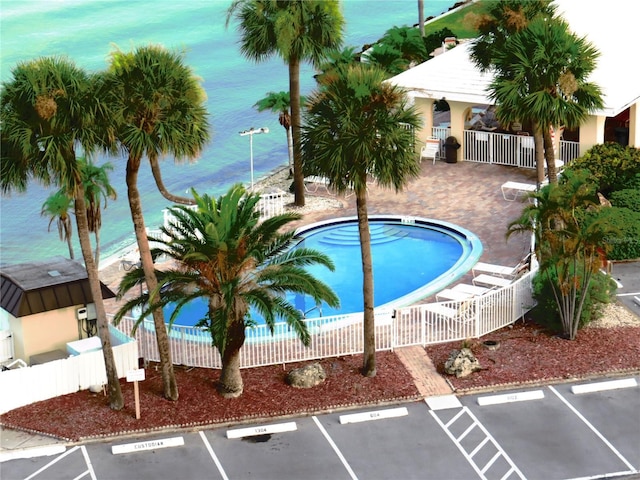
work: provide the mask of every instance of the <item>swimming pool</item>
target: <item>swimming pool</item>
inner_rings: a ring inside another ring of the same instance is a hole
[[[434,294],[466,274],[482,255],[482,244],[475,234],[459,226],[446,222],[416,217],[377,215],[370,217],[370,228],[374,278],[374,307],[391,309],[409,305]],[[300,229],[297,234],[298,242],[295,246],[318,249],[328,254],[336,265],[334,273],[321,266],[310,267],[309,271],[331,286],[340,298],[341,306],[337,310],[321,304],[317,306],[312,299],[301,295],[292,295],[288,298],[308,318],[324,317],[333,315],[360,312],[363,305],[361,255],[356,216],[316,223]],[[173,326],[192,326],[206,314],[207,306],[203,299],[184,305]],[[165,317],[169,318],[174,308],[168,305],[165,309]],[[251,318],[259,324],[264,321],[254,313]]]

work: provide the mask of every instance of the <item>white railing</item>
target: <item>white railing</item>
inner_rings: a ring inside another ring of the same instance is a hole
[[[286,192],[275,192],[273,193],[262,193],[259,201],[256,206],[256,208],[260,213],[260,219],[262,220],[284,213],[285,209],[284,207],[285,203]],[[171,223],[175,221],[175,217],[172,214],[169,209],[163,209],[163,224],[165,228],[169,228]],[[195,205],[189,205],[186,207],[194,210],[198,207]]]
[[[21,406],[86,389],[92,386],[101,386],[107,383],[106,372],[102,350],[97,350],[66,358],[33,366],[8,370],[0,372],[0,414]],[[136,342],[129,339],[121,332],[110,325],[113,344],[112,346],[118,377],[122,378],[126,376],[126,371],[138,368],[138,347]]]
[[[376,350],[389,350],[404,346],[442,343],[479,337],[515,322],[534,306],[531,283],[533,273],[529,272],[507,287],[461,302],[445,302],[439,303],[453,309],[460,314],[450,318],[434,313],[424,305],[404,307],[394,311],[376,310]],[[306,348],[284,322],[275,325],[273,335],[264,324],[247,331],[247,339],[241,351],[241,367],[246,368],[363,353],[362,326],[363,318],[360,313],[304,320],[311,335],[311,344]],[[220,357],[216,349],[212,347],[209,332],[199,328],[174,326],[169,332],[173,363],[196,367],[221,368]],[[159,357],[153,324],[150,320],[145,320],[136,333],[141,355],[147,361],[159,361]],[[126,316],[117,327],[129,335],[135,320]]]
[[[560,151],[559,158],[565,165],[572,161],[580,156],[580,146],[579,142],[560,140]]]
[[[10,361],[14,358],[14,345],[12,332],[9,330],[0,330],[0,364]]]
[[[462,160],[475,162],[500,164],[528,168],[535,168],[535,155],[534,138],[531,136],[526,136],[469,130],[464,130],[463,153]]]
[[[465,130],[464,135],[462,159],[466,161],[495,164],[500,164],[526,168],[535,168],[535,148],[533,136],[526,136],[470,130]],[[561,140],[559,159],[566,164],[572,160],[579,157],[579,143]],[[434,136],[437,131],[434,127]]]

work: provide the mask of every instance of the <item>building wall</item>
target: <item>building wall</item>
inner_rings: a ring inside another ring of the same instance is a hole
[[[14,335],[15,356],[29,363],[30,356],[54,350],[61,350],[66,352],[66,343],[79,339],[78,322],[76,318],[76,309],[80,306],[74,306],[19,318],[13,318],[9,323]]]

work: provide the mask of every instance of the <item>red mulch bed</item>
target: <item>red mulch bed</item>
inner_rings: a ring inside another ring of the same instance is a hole
[[[214,391],[219,371],[207,369],[175,367],[180,396],[177,402],[163,400],[161,380],[153,365],[146,369],[147,380],[140,382],[141,419],[136,421],[132,384],[122,383],[126,407],[118,412],[110,410],[105,396],[84,391],[40,402],[10,411],[0,417],[0,423],[7,427],[42,433],[73,441],[90,438],[127,433],[155,431],[168,428],[231,424],[277,416],[307,414],[350,406],[395,402],[418,398],[418,392],[409,374],[393,352],[380,352],[377,356],[378,374],[373,378],[364,378],[359,371],[363,361],[361,355],[320,360],[328,376],[323,384],[307,390],[295,389],[285,383],[286,372],[302,364],[256,368],[242,371],[245,387],[243,395],[237,399],[223,399]],[[592,328],[581,330],[576,341],[564,340],[549,333],[533,323],[521,323],[468,342],[484,369],[466,378],[445,377],[460,392],[532,383],[544,383],[616,372],[637,373],[640,369],[640,327]],[[463,341],[430,346],[426,350],[439,372],[443,374],[443,365],[452,350],[461,348]],[[482,344],[488,340],[500,342],[499,348],[493,352]]]
[[[533,322],[526,322],[499,330],[482,338],[468,341],[473,352],[483,369],[465,378],[458,378],[444,373],[444,365],[453,349],[461,349],[463,341],[426,347],[427,353],[440,373],[446,376],[456,391],[463,391],[494,388],[527,383],[550,383],[555,381],[590,377],[613,372],[637,372],[640,368],[640,327],[588,328],[579,331],[576,340],[570,341],[551,334]],[[491,350],[483,344],[487,341],[499,342],[499,349]]]
[[[377,356],[377,375],[373,378],[363,377],[359,371],[362,365],[362,356],[353,356],[319,360],[328,376],[324,383],[309,389],[297,389],[285,384],[286,372],[305,363],[247,369],[242,370],[244,393],[238,399],[224,399],[216,393],[215,387],[220,371],[209,369],[176,367],[175,371],[180,395],[179,400],[174,402],[162,399],[162,383],[160,375],[151,364],[146,370],[146,380],[139,383],[141,412],[140,419],[136,421],[133,385],[121,381],[126,407],[120,411],[111,411],[108,406],[108,397],[83,391],[36,403],[10,411],[0,417],[0,423],[7,427],[41,433],[72,441],[98,436],[108,436],[125,433],[142,432],[171,428],[234,423],[244,420],[296,414],[307,414],[341,407],[371,404],[418,398],[418,391],[405,368],[393,352],[379,352]]]

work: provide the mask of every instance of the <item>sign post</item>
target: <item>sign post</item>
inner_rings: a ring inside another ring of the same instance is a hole
[[[126,378],[127,382],[134,382],[134,393],[135,405],[136,419],[140,419],[140,411],[139,390],[138,381],[142,381],[145,380],[145,369],[139,369],[127,371]]]

